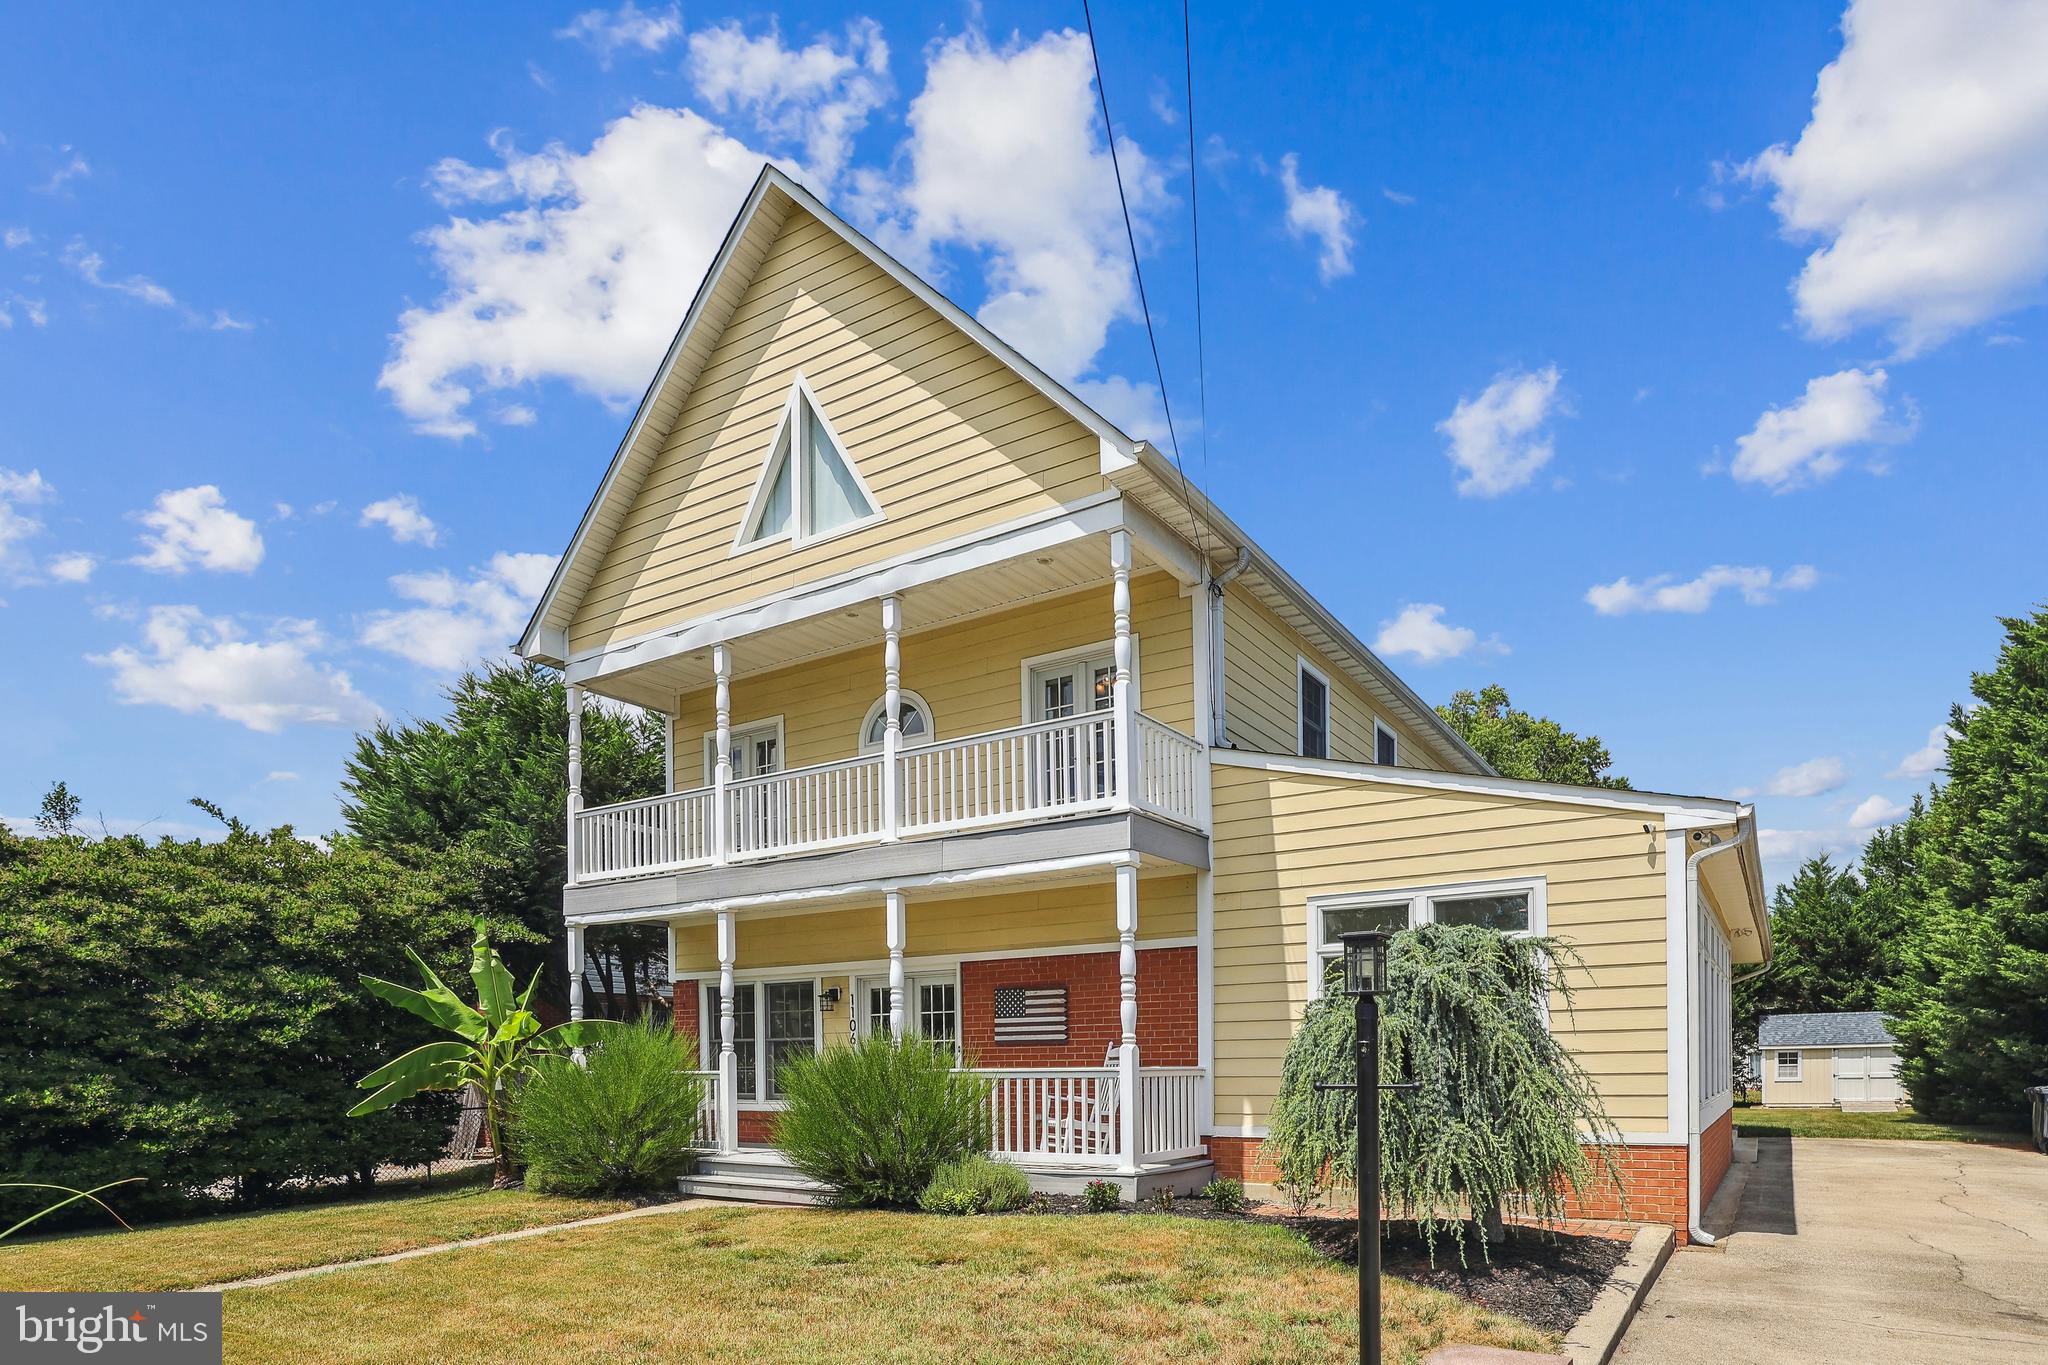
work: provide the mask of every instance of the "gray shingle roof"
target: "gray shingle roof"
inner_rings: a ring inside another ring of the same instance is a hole
[[[1760,1022],[1758,1042],[1761,1048],[1780,1048],[1847,1046],[1886,1046],[1894,1043],[1885,1016],[1877,1011],[1765,1016]]]

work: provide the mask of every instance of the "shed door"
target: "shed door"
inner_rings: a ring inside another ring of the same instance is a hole
[[[1900,1094],[1896,1076],[1896,1058],[1892,1049],[1874,1047],[1848,1048],[1834,1049],[1833,1074],[1833,1098],[1838,1102],[1896,1101]]]

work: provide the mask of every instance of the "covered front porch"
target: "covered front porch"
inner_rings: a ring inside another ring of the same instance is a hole
[[[775,1073],[791,1057],[873,1036],[923,1035],[952,1042],[960,1068],[987,1079],[992,1155],[1022,1167],[1038,1190],[1071,1194],[1091,1180],[1109,1180],[1135,1200],[1168,1183],[1185,1193],[1207,1182],[1211,1063],[1197,915],[1199,869],[1156,856],[1127,852],[1073,866],[1018,869],[991,884],[930,882],[668,914],[674,1026],[697,1037],[706,1097],[697,1125],[704,1155],[686,1193],[809,1202],[818,1193],[774,1151],[774,1121],[785,1104]],[[572,952],[579,952],[585,925],[571,924]]]

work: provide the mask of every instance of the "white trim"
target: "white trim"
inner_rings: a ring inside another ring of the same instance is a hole
[[[1373,762],[1379,767],[1398,766],[1401,758],[1399,734],[1382,722],[1375,714],[1372,721],[1373,735]],[[1385,736],[1394,745],[1394,756],[1391,763],[1381,763],[1378,756],[1380,736]]]
[[[1265,1125],[1223,1125],[1211,1124],[1204,1131],[1204,1136],[1252,1139],[1263,1139],[1269,1136],[1269,1128]]]
[[[1690,1090],[1687,986],[1691,976],[1686,950],[1686,896],[1685,891],[1686,831],[1669,827],[1665,839],[1666,936],[1667,1122],[1672,1133],[1687,1134],[1692,1111]]]
[[[903,961],[907,972],[915,974],[958,964],[1023,958],[1116,953],[1120,944],[1113,940],[1096,943],[920,955],[906,951]],[[886,973],[888,958],[880,957],[800,964],[804,969],[816,972],[821,976],[845,974],[853,975]],[[1181,937],[1137,940],[1140,953],[1157,949],[1183,949],[1199,946],[1196,937]],[[717,969],[713,967],[677,973],[671,960],[670,985],[716,979]],[[753,969],[765,973],[793,970],[787,966],[780,968]]]
[[[766,546],[786,543],[790,549],[812,545],[874,525],[885,519],[879,503],[861,473],[847,445],[829,419],[824,406],[799,368],[795,374],[753,491],[727,557],[746,555]],[[808,435],[800,416],[805,404],[821,423],[832,445],[857,486],[870,512],[815,534],[804,531],[809,496],[808,475]],[[758,534],[758,523],[785,433],[790,436],[786,455],[790,472],[790,523],[788,532],[764,536]]]
[[[908,749],[931,743],[938,739],[935,712],[921,694],[911,689],[898,686],[899,712],[903,703],[908,703],[923,715],[927,733],[915,737],[899,732],[901,747]],[[871,744],[866,739],[869,728],[884,709],[887,696],[878,696],[864,714],[856,735],[857,754],[881,753],[884,743],[878,740]]]
[[[1616,789],[1596,788],[1486,776],[1446,773],[1410,768],[1389,769],[1373,765],[1232,750],[1211,750],[1214,762],[1226,765],[1432,789],[1519,796],[1548,801],[1629,810],[1645,810],[1673,816],[1694,815],[1721,818],[1697,823],[1733,823],[1746,808],[1739,803],[1715,798]]]
[[[728,608],[569,655],[566,671],[571,681],[581,682],[790,624],[866,605],[874,600],[1107,532],[1123,524],[1121,495],[1106,491],[984,531],[966,534],[760,597],[740,607]]]
[[[1215,1064],[1214,915],[1213,872],[1199,870],[1195,875],[1198,1064],[1204,1075],[1198,1120],[1205,1130],[1213,1124]]]
[[[1803,1060],[1805,1048],[1771,1048],[1772,1064],[1770,1076],[1774,1083],[1783,1084],[1794,1084],[1803,1083]],[[1788,1052],[1792,1054],[1794,1059],[1793,1075],[1785,1075],[1781,1073],[1782,1057]],[[1833,1049],[1816,1049],[1829,1051]]]
[[[1297,654],[1296,700],[1297,720],[1297,756],[1328,760],[1331,746],[1332,689],[1329,675],[1308,661],[1307,657]],[[1302,675],[1314,676],[1323,689],[1322,754],[1308,755],[1306,747],[1306,718],[1303,703]]]
[[[1307,971],[1308,999],[1320,998],[1325,962],[1336,955],[1324,946],[1323,919],[1325,911],[1402,904],[1407,905],[1407,928],[1435,922],[1434,902],[1475,897],[1521,893],[1528,897],[1528,928],[1509,932],[1513,937],[1542,937],[1548,934],[1547,899],[1547,875],[1534,874],[1475,882],[1433,884],[1388,888],[1352,890],[1312,895],[1307,900]]]
[[[1116,641],[1112,638],[1097,643],[1052,651],[1021,659],[1019,666],[1020,692],[1020,724],[1034,724],[1040,719],[1034,713],[1031,679],[1034,671],[1064,663],[1080,664],[1093,660],[1114,658]],[[1142,710],[1140,678],[1140,636],[1134,631],[1129,637],[1131,646],[1130,684],[1132,700],[1131,708],[1134,712]],[[1079,707],[1077,698],[1077,715],[1084,714],[1088,708]]]
[[[772,727],[774,731],[779,765],[776,771],[787,769],[786,728],[784,714],[779,714],[728,725],[727,732],[730,740],[736,741]],[[717,739],[718,731],[715,727],[702,732],[700,745],[704,752],[705,786],[713,785],[717,756]],[[733,780],[741,780],[737,774]]]

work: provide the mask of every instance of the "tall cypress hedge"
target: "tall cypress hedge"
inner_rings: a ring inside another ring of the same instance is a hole
[[[414,944],[444,971],[461,971],[473,895],[459,865],[404,866],[346,837],[324,847],[281,829],[262,834],[233,823],[217,841],[0,837],[0,1178],[86,1187],[134,1175],[149,1182],[119,1192],[122,1213],[155,1217],[227,1200],[253,1205],[278,1199],[286,1182],[340,1178],[366,1184],[379,1164],[421,1164],[443,1149],[453,1115],[453,1100],[443,1095],[364,1119],[346,1119],[358,1076],[428,1038],[426,1026],[367,998],[356,974],[401,975],[403,947]]]

